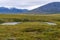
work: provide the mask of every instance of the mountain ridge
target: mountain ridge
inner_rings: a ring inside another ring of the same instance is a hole
[[[60,2],[51,2],[53,3],[49,3],[43,6],[37,8],[30,11],[30,13],[60,13]]]
[[[0,13],[24,13],[29,11],[27,9],[23,9],[11,8],[10,9],[5,7],[0,7]]]
[[[42,14],[51,14],[56,13],[60,13],[60,2],[52,2],[50,3],[49,3],[45,5],[44,5],[32,10],[23,9],[13,8],[9,8],[11,9],[4,7],[0,7],[0,13],[3,14],[8,13],[8,14],[12,13],[16,14],[14,13],[18,14],[16,13],[22,13],[35,14],[39,14],[37,13]]]

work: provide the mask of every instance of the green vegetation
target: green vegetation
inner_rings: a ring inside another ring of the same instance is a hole
[[[35,14],[37,15],[33,14],[15,14],[9,15],[11,14],[7,15],[9,14],[0,14],[0,23],[7,22],[23,22],[21,24],[13,25],[0,25],[0,40],[60,40],[60,14],[51,14],[43,15],[41,14],[42,15]],[[58,25],[50,25],[42,23],[43,22],[53,22],[57,24]]]

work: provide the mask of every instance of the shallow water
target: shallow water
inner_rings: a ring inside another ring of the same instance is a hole
[[[0,24],[2,25],[15,25],[20,23],[22,22],[7,22],[5,23]]]
[[[44,22],[47,23],[49,25],[58,25],[56,23],[50,22]]]

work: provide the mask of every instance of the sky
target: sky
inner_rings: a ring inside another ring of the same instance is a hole
[[[4,7],[11,8],[13,7],[21,9],[26,9],[31,10],[36,8],[42,6],[51,2],[60,2],[60,0],[0,0],[0,7]]]

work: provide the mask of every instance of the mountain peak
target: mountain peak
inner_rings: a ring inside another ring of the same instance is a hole
[[[53,3],[49,3],[43,6],[42,6],[30,11],[30,12],[35,13],[60,13],[60,2],[51,2]]]

